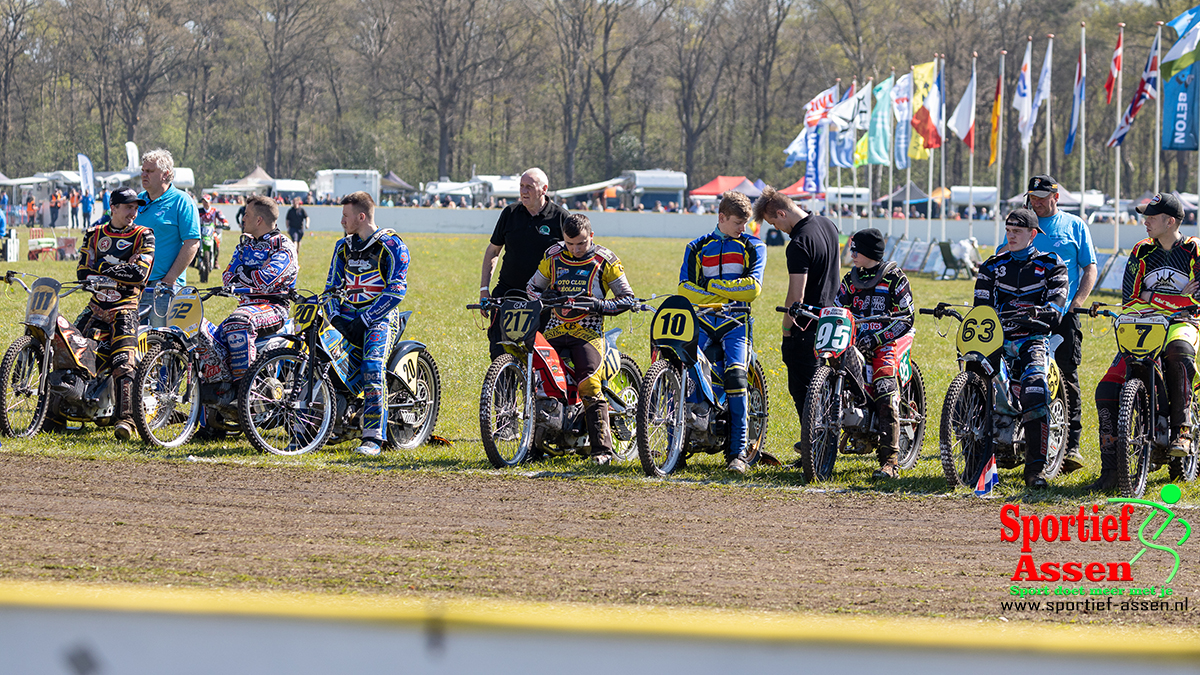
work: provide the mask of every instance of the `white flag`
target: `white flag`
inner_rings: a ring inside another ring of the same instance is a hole
[[[1028,144],[1028,139],[1037,120],[1040,105],[1049,98],[1050,91],[1051,65],[1053,40],[1051,39],[1048,44],[1039,78],[1037,89],[1032,102],[1031,112],[1026,124],[1021,130],[1023,143]]]
[[[1028,146],[1030,137],[1027,129],[1031,130],[1032,126],[1029,122],[1032,108],[1031,103],[1032,98],[1031,73],[1031,54],[1032,46],[1031,42],[1027,42],[1027,47],[1021,67],[1018,73],[1016,89],[1013,99],[1012,107],[1017,111],[1017,127],[1021,134],[1021,141],[1023,146]]]
[[[963,96],[947,124],[951,131],[968,145],[972,152],[974,148],[974,131],[976,112],[976,73],[973,66],[972,75]]]

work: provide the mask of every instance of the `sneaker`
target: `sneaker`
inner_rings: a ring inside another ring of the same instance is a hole
[[[381,452],[381,446],[379,442],[369,439],[363,439],[359,446],[355,450],[357,453],[368,456],[378,456]]]
[[[114,426],[114,431],[116,438],[122,441],[128,441],[133,435],[134,431],[134,426],[132,421],[128,419],[121,419],[116,422]]]
[[[606,466],[610,464],[612,460],[612,454],[603,454],[601,455],[592,455],[590,459],[592,463],[598,466]]]
[[[1079,451],[1076,449],[1068,452],[1063,460],[1061,468],[1061,473],[1065,475],[1072,473],[1083,468],[1083,457]]]
[[[744,475],[749,472],[749,466],[740,456],[732,459],[727,465],[727,469],[731,472],[735,472]]]
[[[1168,454],[1172,457],[1186,457],[1190,454],[1192,446],[1191,443],[1191,439],[1183,436],[1181,436],[1172,442]]]

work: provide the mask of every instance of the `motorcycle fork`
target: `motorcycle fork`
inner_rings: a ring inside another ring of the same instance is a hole
[[[684,440],[685,411],[688,405],[686,398],[687,381],[691,370],[680,365],[676,370],[679,382],[677,394],[677,401],[673,426],[676,432],[672,438],[669,453],[674,453],[677,449],[681,451]],[[671,368],[675,368],[674,363]]]
[[[534,388],[536,380],[534,369],[534,363],[535,355],[533,349],[526,354],[525,391],[525,399],[524,404],[526,432],[522,435],[526,438],[524,442],[532,445],[534,428],[536,425],[536,416],[533,403],[534,397]]]

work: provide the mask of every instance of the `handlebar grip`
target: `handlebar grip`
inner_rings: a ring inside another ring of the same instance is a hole
[[[784,313],[788,313],[790,310],[786,307],[778,306],[775,308],[777,312]]]
[[[482,309],[482,305],[478,304],[468,304],[467,306],[466,304],[466,309],[472,309],[470,310],[478,309]]]
[[[1069,310],[1073,313],[1080,314],[1090,314],[1091,310],[1087,308],[1082,307],[1078,307],[1071,310]]]
[[[919,308],[919,314],[928,315],[936,315],[938,310],[928,308]]]

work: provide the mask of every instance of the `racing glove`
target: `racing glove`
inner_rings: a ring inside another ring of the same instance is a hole
[[[623,296],[618,298],[606,299],[599,299],[595,300],[596,313],[602,316],[615,316],[634,308],[636,303],[634,296]]]

